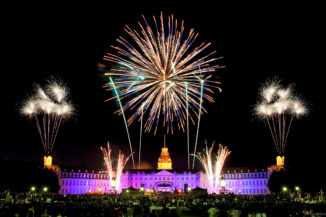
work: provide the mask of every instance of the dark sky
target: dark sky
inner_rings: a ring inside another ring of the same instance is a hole
[[[123,29],[125,24],[138,29],[137,22],[142,20],[143,13],[150,22],[152,15],[159,16],[161,10],[167,18],[172,12],[176,18],[185,20],[186,33],[191,27],[200,33],[196,43],[211,41],[212,45],[207,52],[217,50],[216,57],[224,57],[218,63],[227,67],[214,73],[214,77],[222,83],[223,92],[214,94],[215,104],[204,103],[209,113],[202,116],[199,140],[199,149],[203,148],[205,138],[210,144],[213,140],[228,146],[232,152],[225,166],[229,167],[240,166],[268,166],[275,162],[275,149],[267,126],[253,117],[252,108],[257,98],[257,92],[263,82],[268,78],[276,75],[283,79],[285,84],[296,83],[296,90],[309,103],[310,113],[306,118],[294,122],[289,137],[286,151],[287,163],[293,167],[312,168],[322,168],[324,161],[325,108],[322,104],[325,98],[324,82],[321,77],[325,72],[324,38],[325,16],[318,5],[295,4],[291,5],[277,4],[229,5],[219,4],[215,6],[204,3],[187,7],[182,5],[160,6],[125,5],[117,6],[100,5],[67,7],[62,5],[40,6],[24,5],[8,7],[1,26],[3,62],[1,72],[2,126],[0,144],[0,159],[21,159],[31,161],[37,160],[42,154],[42,147],[34,122],[26,119],[19,114],[20,103],[32,91],[33,83],[42,83],[51,75],[60,76],[70,89],[71,98],[77,109],[76,115],[64,124],[60,130],[54,149],[55,160],[62,165],[71,166],[85,165],[95,168],[103,168],[103,160],[99,147],[106,145],[108,139],[116,149],[121,148],[126,154],[130,151],[122,118],[112,114],[117,108],[113,101],[103,102],[113,94],[103,89],[104,81],[97,67],[106,52],[112,51],[109,46],[116,43],[115,39],[120,35],[127,36]],[[186,169],[186,135],[181,132],[167,136],[167,143],[175,168]],[[142,159],[155,167],[163,141],[163,130],[159,130],[156,136],[144,133]],[[131,138],[135,150],[138,156],[139,124],[135,123],[130,126]],[[195,127],[191,126],[191,147],[195,140]]]

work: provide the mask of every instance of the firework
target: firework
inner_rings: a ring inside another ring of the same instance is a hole
[[[112,185],[112,182],[115,178],[115,190],[119,193],[121,189],[120,188],[121,176],[124,168],[129,159],[132,155],[131,154],[127,157],[119,150],[117,162],[116,166],[116,170],[113,170],[113,161],[111,157],[111,154],[112,150],[110,147],[109,143],[108,142],[108,147],[107,149],[100,147],[102,151],[104,156],[104,160],[107,168],[107,173],[109,178],[111,182],[110,184]]]
[[[204,75],[213,72],[222,66],[210,64],[218,59],[211,56],[216,52],[202,54],[211,43],[203,43],[198,46],[193,48],[192,46],[198,35],[192,28],[188,35],[184,39],[184,25],[182,20],[181,25],[172,15],[168,19],[168,23],[167,30],[163,22],[163,15],[161,14],[159,23],[154,16],[155,30],[150,27],[144,16],[145,26],[139,23],[141,31],[140,33],[126,25],[125,30],[132,40],[130,43],[127,39],[120,37],[116,40],[121,46],[111,46],[117,54],[109,53],[103,59],[113,64],[109,72],[105,73],[106,76],[113,77],[116,87],[119,91],[120,99],[125,101],[123,108],[115,112],[120,115],[125,111],[129,111],[131,114],[127,121],[129,126],[136,119],[140,120],[144,118],[144,126],[145,132],[150,132],[153,126],[155,125],[154,135],[156,133],[160,118],[164,127],[166,127],[167,133],[173,133],[173,123],[176,123],[178,129],[185,130],[187,115],[187,109],[189,106],[189,115],[194,125],[193,115],[198,117],[202,111],[207,112],[204,108],[200,108],[202,103],[200,97],[213,103],[213,98],[207,93],[213,93],[213,89],[218,87],[219,82],[207,80],[202,86]],[[110,90],[114,90],[110,82],[105,87]],[[112,99],[117,98],[117,95],[111,98]]]
[[[270,82],[263,86],[260,92],[260,99],[255,108],[255,114],[261,118],[266,120],[272,136],[274,144],[278,153],[282,155],[284,154],[288,136],[291,126],[293,119],[300,117],[306,114],[307,110],[302,100],[294,96],[293,91],[290,87],[285,88],[281,86],[279,81],[275,82]]]
[[[221,174],[224,164],[225,161],[228,156],[231,152],[232,151],[229,151],[227,147],[222,147],[221,143],[218,150],[216,154],[213,153],[214,143],[214,141],[210,148],[207,147],[207,143],[205,140],[206,148],[203,153],[198,152],[197,155],[194,155],[201,163],[204,168],[207,181],[208,185],[208,189],[207,187],[209,193],[218,193],[219,191],[219,186]]]
[[[196,137],[195,141],[194,154],[196,153],[198,138],[199,134],[199,130],[201,117],[202,104],[203,98],[203,94],[204,80],[200,80],[201,87],[200,96],[199,112],[198,119],[197,128]],[[195,159],[195,157],[193,157],[193,160],[192,169],[194,169]]]
[[[143,111],[142,109],[142,114],[140,124],[140,129],[139,144],[139,157],[138,161],[139,159],[138,165],[138,169],[140,169],[141,155],[141,148],[142,134],[142,130],[143,126],[142,128],[143,124]]]
[[[124,111],[124,107],[123,109],[122,104],[118,93],[114,83],[111,77],[110,76],[110,80],[112,87],[113,85],[113,89],[116,95],[117,100],[119,104],[121,110],[121,114],[122,114],[125,126],[128,139],[131,155],[132,159],[133,167],[135,170],[135,166],[133,153],[131,141],[129,132],[127,123]]]
[[[190,170],[190,153],[189,155],[190,151],[189,138],[189,110],[188,95],[188,85],[186,82],[186,116],[187,132],[187,156],[188,166],[188,170]]]
[[[45,154],[50,154],[52,151],[62,120],[71,116],[74,110],[73,105],[67,100],[68,92],[66,87],[62,84],[56,81],[52,80],[48,84],[45,89],[38,86],[36,92],[33,97],[26,100],[22,108],[22,114],[29,117],[34,119],[41,139]]]

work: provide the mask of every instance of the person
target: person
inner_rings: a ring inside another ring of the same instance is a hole
[[[117,210],[117,215],[118,217],[122,217],[123,216],[123,212],[122,209],[118,209],[120,210]]]
[[[132,207],[128,207],[127,210],[127,217],[133,217],[133,208]]]
[[[159,217],[157,214],[155,209],[153,209],[151,213],[150,217]]]
[[[168,212],[170,211],[169,208],[168,209],[164,203],[162,211],[160,216],[165,217],[169,216],[170,213]]]
[[[170,217],[178,217],[181,215],[178,215],[175,209],[171,209],[170,213]]]
[[[178,216],[181,216],[182,210],[183,209],[179,206],[178,202],[177,205],[175,209],[176,212]]]
[[[47,210],[45,209],[41,216],[42,217],[48,217]]]
[[[35,214],[34,207],[35,206],[31,206],[28,210],[27,213],[27,217],[34,217],[34,212]]]
[[[142,216],[147,217],[151,216],[150,215],[149,207],[147,206],[143,206],[145,207],[142,207],[139,213],[136,213],[135,211],[135,216],[138,217],[144,217]]]
[[[218,211],[215,207],[211,206],[209,210],[208,208],[208,211],[207,211],[209,215],[209,217],[215,217]]]

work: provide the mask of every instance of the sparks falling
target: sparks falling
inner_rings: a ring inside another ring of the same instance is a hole
[[[163,22],[163,15],[161,14],[159,23],[154,17],[155,30],[153,30],[148,24],[144,16],[145,27],[139,22],[140,33],[126,25],[125,30],[132,40],[130,43],[126,38],[120,37],[116,40],[121,46],[111,46],[117,54],[109,53],[103,59],[113,64],[109,72],[105,73],[105,76],[114,77],[116,87],[119,91],[120,99],[126,101],[122,108],[115,112],[121,116],[122,111],[132,111],[128,121],[128,126],[136,119],[140,120],[144,118],[144,126],[145,132],[150,132],[153,126],[155,125],[154,135],[156,133],[160,118],[164,127],[166,127],[167,133],[173,133],[173,123],[176,123],[178,128],[185,132],[185,128],[187,117],[187,107],[189,107],[189,115],[194,125],[193,115],[198,117],[202,111],[206,112],[205,108],[201,108],[201,94],[203,99],[213,102],[215,100],[207,93],[213,93],[214,88],[219,89],[217,81],[206,80],[202,88],[201,87],[204,75],[211,73],[222,66],[211,64],[219,58],[212,57],[215,52],[207,54],[202,54],[205,49],[210,46],[210,43],[203,43],[196,47],[192,48],[194,42],[198,35],[192,28],[187,37],[185,37],[183,20],[180,24],[173,16],[169,16],[167,30]],[[109,82],[105,87],[109,90],[114,89]],[[116,95],[110,99],[116,98]]]
[[[289,87],[285,88],[281,86],[279,81],[275,82],[270,82],[263,86],[260,92],[260,99],[257,104],[255,108],[255,114],[259,117],[266,120],[271,133],[276,150],[279,154],[283,155],[285,150],[286,145],[289,132],[294,118],[301,117],[307,113],[307,109],[304,104],[304,102],[294,95],[293,90]]]
[[[22,108],[22,114],[29,117],[34,119],[41,139],[45,154],[51,154],[62,120],[67,118],[73,114],[74,109],[72,104],[67,100],[68,92],[66,87],[61,83],[54,80],[50,80],[48,84],[45,89],[44,89],[39,86],[38,87],[35,94],[30,99],[26,100]]]
[[[115,189],[112,189],[118,192],[122,191],[121,190],[120,188],[121,180],[121,176],[124,168],[126,164],[131,156],[131,154],[127,157],[119,150],[116,167],[116,170],[113,170],[113,159],[111,158],[111,154],[112,150],[110,147],[109,142],[108,144],[108,148],[106,149],[102,147],[100,147],[103,153],[104,159],[107,169],[107,173],[110,180],[111,188],[113,184],[114,183],[112,183],[115,178]]]
[[[218,150],[216,154],[213,153],[214,143],[214,141],[210,148],[208,148],[207,143],[207,141],[205,141],[206,147],[203,153],[198,152],[195,156],[201,163],[204,168],[207,181],[208,185],[208,193],[219,193],[219,186],[221,174],[225,161],[228,156],[231,152],[232,151],[229,151],[227,147],[222,147],[221,143]]]

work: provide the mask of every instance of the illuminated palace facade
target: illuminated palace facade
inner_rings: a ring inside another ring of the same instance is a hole
[[[62,170],[58,170],[59,178],[59,183],[61,187],[59,193],[64,194],[85,194],[89,192],[106,193],[116,192],[120,193],[123,189],[127,189],[131,187],[136,189],[140,189],[146,192],[153,190],[157,192],[174,192],[175,190],[179,191],[186,192],[197,187],[207,189],[208,185],[207,180],[204,173],[200,172],[181,171],[177,172],[172,170],[172,161],[168,152],[168,148],[164,145],[162,152],[158,160],[158,165],[157,170],[129,170],[124,172],[121,177],[120,189],[114,189],[105,171],[83,171],[79,170],[77,171],[64,169]],[[221,175],[223,181],[221,181],[219,192],[231,193],[248,195],[257,194],[270,194],[267,183],[272,170],[242,169],[239,168],[230,170],[226,169]]]

